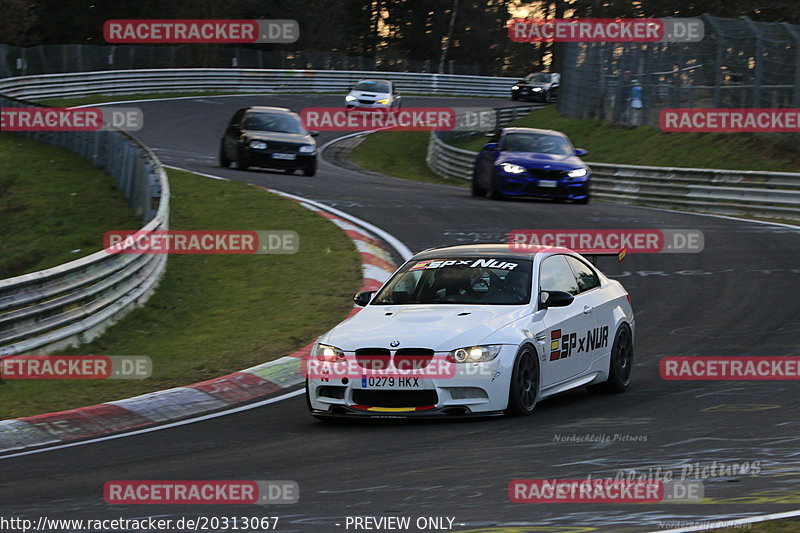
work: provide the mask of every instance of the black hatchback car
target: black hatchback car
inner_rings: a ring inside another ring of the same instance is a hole
[[[222,167],[228,167],[235,161],[238,169],[245,170],[251,166],[281,169],[290,174],[299,169],[307,176],[315,175],[317,164],[317,146],[313,137],[319,133],[306,131],[298,115],[285,108],[257,106],[240,109],[233,115],[221,140],[219,156],[219,162]]]
[[[533,100],[547,103],[555,100],[558,94],[560,83],[560,73],[554,73],[536,72],[529,75],[515,83],[511,90],[511,95],[513,100]]]

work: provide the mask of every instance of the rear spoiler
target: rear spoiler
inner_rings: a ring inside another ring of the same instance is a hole
[[[602,257],[616,257],[620,263],[623,261],[627,254],[627,250],[628,249],[624,248],[617,252],[610,252],[588,253],[581,253],[581,255],[588,258],[593,265],[596,264],[597,258]]]

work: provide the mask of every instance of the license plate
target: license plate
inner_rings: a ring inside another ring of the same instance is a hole
[[[295,160],[296,158],[296,154],[280,153],[273,153],[271,157],[275,159],[288,160]]]
[[[556,187],[558,182],[553,180],[540,180],[539,182],[539,186],[542,187]]]
[[[362,389],[423,389],[423,383],[422,378],[418,376],[392,376],[388,377],[382,376],[362,376],[360,385]]]

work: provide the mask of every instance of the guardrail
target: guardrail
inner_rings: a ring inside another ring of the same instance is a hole
[[[0,357],[20,353],[46,353],[89,341],[132,309],[143,304],[151,295],[166,267],[167,256],[158,254],[111,254],[102,250],[84,257],[52,268],[11,278],[0,280]],[[68,149],[102,167],[110,174],[131,205],[142,217],[143,231],[168,230],[170,192],[166,174],[155,155],[131,135],[120,131],[98,131],[94,132],[25,132],[20,134],[44,143]],[[30,106],[35,104],[0,96],[0,107]]]
[[[688,210],[723,215],[754,216],[800,220],[800,173],[783,173],[777,172],[638,166],[588,162],[592,170],[592,197],[608,202]],[[446,142],[454,138],[450,132],[432,132],[428,147],[427,164],[435,173],[446,177],[471,181],[476,152],[455,147]]]
[[[361,71],[288,70],[267,69],[156,69],[152,70],[122,70],[12,77],[0,80],[0,93],[22,99],[84,96],[94,94],[119,94],[148,92],[201,91],[272,92],[343,92],[363,78],[377,78],[390,80],[396,83],[401,92],[416,92],[428,94],[450,94],[470,96],[481,96],[510,97],[510,88],[518,79],[478,76],[420,73]]]

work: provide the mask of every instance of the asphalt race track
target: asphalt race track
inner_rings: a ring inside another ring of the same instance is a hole
[[[471,197],[468,188],[413,182],[349,170],[321,161],[317,176],[289,175],[276,171],[223,169],[215,165],[219,138],[234,109],[248,105],[275,105],[293,108],[341,105],[341,96],[279,96],[200,98],[137,103],[145,112],[145,128],[137,134],[167,164],[261,185],[313,199],[361,218],[393,234],[413,251],[446,244],[503,241],[510,230],[527,228],[572,229],[622,228],[699,229],[705,233],[705,251],[697,254],[642,254],[598,264],[605,272],[621,280],[631,294],[638,320],[633,383],[627,394],[599,396],[581,390],[541,402],[529,418],[405,423],[319,423],[308,416],[303,395],[242,413],[146,434],[0,461],[0,506],[4,514],[23,517],[98,518],[160,516],[280,516],[277,531],[343,531],[346,515],[452,517],[457,530],[552,531],[646,531],[664,527],[660,522],[701,521],[800,510],[800,399],[795,382],[662,381],[657,360],[666,355],[800,356],[800,230],[751,222],[594,202],[587,206],[534,201],[495,202]],[[675,469],[686,463],[760,462],[761,473],[704,479],[705,504],[516,504],[508,501],[508,484],[515,478],[611,478],[620,470]],[[300,487],[300,503],[282,506],[110,506],[102,500],[103,483],[117,479],[229,479],[296,480]],[[557,443],[557,435],[608,435],[606,442]],[[511,100],[459,99],[457,105],[508,106]],[[446,99],[408,97],[405,106],[448,105]],[[341,134],[321,134],[319,145]]]

